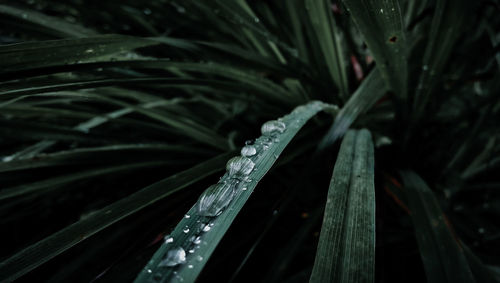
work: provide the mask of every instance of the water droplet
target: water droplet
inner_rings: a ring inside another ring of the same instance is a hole
[[[185,227],[183,230],[184,233],[187,233],[191,230],[187,227]]]
[[[189,219],[191,216],[188,214],[186,214],[185,217],[187,219]]]
[[[188,265],[188,268],[191,269],[193,268],[193,265]]]
[[[94,51],[94,49],[90,48],[86,50],[85,49],[85,53],[93,53]]]
[[[147,270],[148,273],[152,273],[152,270],[150,269]]]
[[[255,163],[250,159],[246,157],[242,156],[232,157],[226,164],[226,169],[230,177],[244,176],[250,174],[250,172],[254,169]]]
[[[193,253],[196,251],[194,249],[190,249],[189,251],[188,249],[188,253],[192,254]]]
[[[256,154],[256,148],[254,146],[250,145],[245,145],[241,150],[241,155],[247,157],[248,157],[252,156]]]
[[[164,237],[165,243],[172,243],[174,241],[173,237],[172,237],[169,235],[168,235]]]
[[[380,9],[380,13],[384,13],[383,9]]]
[[[165,259],[160,262],[158,266],[175,266],[179,264],[183,264],[186,260],[186,254],[183,248],[180,247],[169,250]]]
[[[259,18],[255,17],[257,18],[254,18],[254,20],[257,24],[258,23],[260,22]]]
[[[201,237],[199,236],[197,237],[193,240],[193,242],[195,245],[199,245],[201,242]]]
[[[213,185],[206,189],[200,197],[198,201],[198,211],[199,215],[204,216],[213,217],[218,216],[227,205],[231,202],[235,195],[236,191],[236,182],[232,181],[230,182],[226,182],[220,183]]]
[[[196,258],[197,260],[201,262],[203,259],[203,257],[198,255]]]
[[[262,135],[267,135],[265,136],[276,134],[276,133],[280,134],[284,132],[286,128],[286,126],[283,122],[275,120],[272,120],[267,122],[262,125],[261,130]]]
[[[246,191],[247,189],[248,188],[244,187],[243,186],[242,191]]]
[[[210,231],[211,227],[212,226],[206,225],[204,225],[202,229],[203,232],[207,232]]]

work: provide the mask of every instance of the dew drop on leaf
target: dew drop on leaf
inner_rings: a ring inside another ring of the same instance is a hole
[[[178,247],[170,250],[168,252],[165,259],[160,262],[158,266],[169,266],[169,267],[178,265],[179,264],[183,264],[186,260],[186,253],[182,247]]]
[[[228,182],[219,183],[211,186],[205,190],[198,201],[198,211],[199,215],[204,216],[213,217],[218,216],[227,205],[231,202],[235,195],[236,191],[236,187],[237,183],[232,180]]]
[[[228,162],[227,161],[226,168],[229,176],[233,178],[234,177],[245,176],[249,174],[254,169],[255,163],[250,159],[246,157],[242,156],[232,157]]]
[[[283,122],[275,120],[272,120],[267,122],[262,125],[261,130],[262,135],[266,135],[267,136],[275,134],[280,134],[284,132],[286,128],[286,126]]]
[[[241,155],[247,157],[254,156],[256,153],[257,152],[255,147],[251,145],[245,145],[241,150]]]

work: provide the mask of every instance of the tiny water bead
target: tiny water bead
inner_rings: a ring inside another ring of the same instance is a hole
[[[231,202],[234,197],[236,192],[237,180],[229,180],[231,181],[219,183],[211,186],[204,191],[200,198],[198,202],[198,214],[202,216],[213,217],[218,216],[227,205]]]
[[[186,259],[186,254],[185,250],[181,247],[180,247],[169,250],[168,252],[165,259],[160,262],[158,266],[160,267],[165,266],[171,267],[174,266],[185,263]]]
[[[252,170],[254,169],[255,163],[250,159],[246,157],[242,156],[232,157],[226,164],[226,169],[230,177],[240,176],[244,176],[249,175]]]
[[[165,236],[164,239],[165,243],[172,243],[174,241],[173,237],[172,237],[169,235]]]
[[[257,151],[255,147],[251,145],[245,145],[241,150],[241,155],[245,157],[255,156],[253,155],[255,155]]]
[[[275,120],[272,120],[267,122],[262,125],[261,130],[262,135],[266,135],[267,136],[275,134],[279,134],[283,133],[286,129],[286,125],[283,122]]]
[[[195,245],[199,245],[201,242],[201,237],[199,236],[197,237],[193,240],[193,242]]]

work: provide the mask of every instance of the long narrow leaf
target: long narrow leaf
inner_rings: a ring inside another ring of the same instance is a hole
[[[372,53],[383,78],[387,81],[389,87],[404,101],[407,96],[407,60],[406,39],[399,1],[395,0],[345,0],[343,1],[357,26],[363,35],[367,45]]]
[[[433,193],[424,181],[415,173],[411,171],[403,171],[401,174],[408,197],[409,207],[411,211],[417,240],[426,272],[427,278],[429,282],[475,282],[474,278],[462,248],[459,243],[450,230],[436,198]]]
[[[370,132],[366,130],[355,131],[351,130],[346,135],[343,140],[333,174],[326,202],[326,207],[313,270],[311,275],[310,282],[374,282],[375,260],[375,201],[374,178],[374,150]]]
[[[317,41],[321,48],[322,54],[324,56],[327,67],[333,80],[340,91],[340,96],[346,101],[349,93],[346,68],[344,58],[339,32],[332,15],[331,8],[331,1],[327,0],[305,0],[306,10],[307,10],[314,29]]]
[[[0,281],[12,281],[82,241],[118,221],[189,185],[210,175],[220,170],[224,163],[231,153],[225,153],[202,163],[196,166],[171,176],[165,179],[147,187],[131,195],[102,209],[85,219],[79,221],[48,237],[39,242],[32,245],[17,253],[0,264]]]
[[[324,148],[332,144],[347,131],[352,124],[358,117],[360,115],[370,109],[386,92],[387,88],[382,79],[381,74],[378,68],[375,68],[368,76],[358,88],[355,93],[351,96],[347,102],[342,108],[336,117],[334,123],[329,130],[323,139],[320,144],[320,148]]]
[[[263,125],[262,129],[263,135],[257,139],[251,149],[241,151],[246,157],[239,157],[242,163],[235,164],[230,161],[227,166],[228,171],[221,179],[218,186],[234,186],[223,192],[212,192],[210,187],[203,195],[205,199],[217,198],[209,206],[202,199],[190,209],[161,247],[155,254],[137,278],[135,282],[148,282],[153,279],[162,282],[181,279],[187,282],[192,282],[196,279],[224,235],[250,196],[257,184],[270,169],[286,146],[306,122],[319,111],[330,106],[319,102],[312,102],[304,106],[300,106],[290,114],[285,116],[277,121],[271,121]],[[245,178],[233,172],[238,169],[250,173]]]

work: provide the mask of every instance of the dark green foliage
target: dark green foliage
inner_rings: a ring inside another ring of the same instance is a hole
[[[186,245],[192,235],[182,231],[185,225],[195,225],[202,217],[192,211],[201,193],[221,176],[226,160],[237,154],[246,141],[259,136],[262,123],[292,113],[284,120],[300,127],[285,131],[268,152],[256,155],[255,182],[248,186],[248,195],[240,194],[213,223],[218,224],[205,237],[206,245],[186,257],[186,264],[170,268],[155,279],[209,282],[259,282],[350,281],[349,276],[363,274],[365,282],[407,282],[413,280],[435,282],[496,282],[500,263],[500,194],[499,163],[500,79],[500,5],[495,1],[324,0],[248,1],[244,0],[184,1],[134,1],[23,0],[0,2],[0,225],[1,231],[0,280],[86,282],[98,279],[115,282],[149,279],[150,259],[163,258],[169,248],[161,242],[166,235],[174,235],[176,246]],[[338,193],[346,208],[325,201]],[[328,231],[338,231],[338,242],[329,242]],[[203,264],[192,264],[198,254],[204,257]],[[306,113],[291,111],[301,104]],[[374,218],[373,188],[376,195],[376,213]],[[342,178],[347,180],[343,187],[335,183]],[[307,104],[315,99],[328,104]],[[333,185],[328,186],[335,165]],[[364,179],[359,183],[349,175]]]

